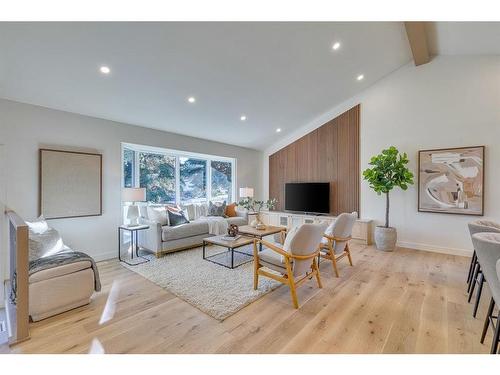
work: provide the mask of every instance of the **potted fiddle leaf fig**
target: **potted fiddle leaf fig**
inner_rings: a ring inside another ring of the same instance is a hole
[[[395,187],[399,187],[403,190],[407,190],[409,185],[413,184],[413,173],[406,167],[409,161],[406,153],[400,153],[396,147],[392,146],[387,149],[385,149],[378,155],[372,157],[369,163],[370,167],[363,172],[364,179],[369,182],[369,185],[378,195],[385,194],[386,200],[385,225],[375,227],[375,242],[377,249],[385,251],[392,251],[396,248],[397,234],[396,228],[390,227],[389,222],[390,201],[389,196],[390,191]]]

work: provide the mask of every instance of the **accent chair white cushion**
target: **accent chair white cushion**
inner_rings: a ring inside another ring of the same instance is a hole
[[[325,231],[326,235],[334,237],[346,238],[352,236],[352,230],[357,218],[357,212],[353,212],[351,213],[343,213],[338,216],[335,221],[331,223]],[[342,253],[344,251],[347,241],[335,241],[334,246],[334,250],[336,254]],[[321,241],[323,244],[327,244],[328,240],[323,237]]]

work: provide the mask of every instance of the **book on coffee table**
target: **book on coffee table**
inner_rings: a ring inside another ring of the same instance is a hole
[[[239,239],[240,237],[241,239],[241,235],[235,235],[237,236],[232,237],[234,236],[222,236],[221,239],[227,241],[235,241]]]

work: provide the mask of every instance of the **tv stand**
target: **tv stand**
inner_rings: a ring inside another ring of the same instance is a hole
[[[290,228],[306,223],[318,223],[323,222],[332,223],[337,217],[323,214],[316,214],[296,213],[277,211],[260,211],[260,220],[267,225],[280,226]],[[365,244],[370,245],[372,242],[372,220],[368,219],[357,219],[353,229],[352,235],[353,239],[359,240]]]

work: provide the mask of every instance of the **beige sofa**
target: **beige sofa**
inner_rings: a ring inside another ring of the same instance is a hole
[[[89,304],[91,297],[94,292],[94,272],[89,261],[85,260],[40,271],[30,275],[29,280],[29,313],[33,321],[38,321],[63,312],[82,306]]]
[[[203,239],[210,236],[208,223],[195,217],[190,217],[190,223],[173,227],[166,225],[162,225],[149,219],[147,211],[147,206],[139,206],[140,219],[138,223],[148,225],[150,229],[138,231],[138,242],[139,246],[153,253],[158,257],[164,254],[176,251],[197,247],[202,245]],[[239,226],[248,224],[248,219],[247,212],[236,210],[237,217],[232,217],[226,218],[228,224],[234,224]],[[182,207],[187,212],[193,211],[186,207]]]

